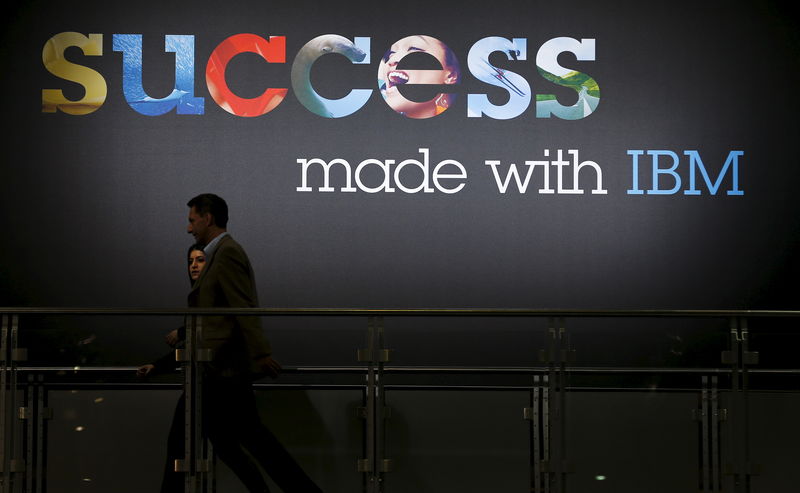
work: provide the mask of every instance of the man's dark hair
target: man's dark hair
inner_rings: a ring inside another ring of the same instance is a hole
[[[215,194],[205,193],[192,198],[187,204],[188,207],[194,207],[198,214],[203,215],[210,213],[214,219],[214,224],[221,228],[226,228],[228,220],[228,208],[225,200]]]

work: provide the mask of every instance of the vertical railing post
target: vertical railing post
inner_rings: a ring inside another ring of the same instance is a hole
[[[367,338],[366,342],[367,348],[357,350],[357,361],[366,363],[366,368],[364,396],[363,406],[358,409],[361,418],[364,419],[364,425],[363,458],[358,461],[358,471],[364,474],[363,492],[366,493],[373,491],[372,484],[375,480],[373,472],[374,470],[373,460],[374,454],[374,404],[373,400],[374,372],[374,364],[371,356],[374,348],[374,338],[373,317],[368,317]]]
[[[185,473],[184,484],[184,493],[202,493],[208,490],[210,463],[209,456],[211,452],[211,448],[206,442],[203,432],[203,363],[210,361],[210,351],[201,348],[202,332],[202,320],[200,316],[193,315],[186,318],[186,334],[184,350],[176,352],[176,358],[183,362],[184,388],[184,455],[183,459],[175,461],[175,471]]]
[[[25,420],[25,429],[23,443],[23,451],[25,456],[27,468],[25,476],[25,493],[33,493],[35,486],[35,473],[39,466],[35,459],[36,447],[35,429],[38,421],[37,396],[39,392],[38,386],[35,382],[34,375],[29,374],[27,384],[25,388],[25,407],[20,408],[20,419]]]
[[[570,351],[564,319],[558,317],[555,334],[555,352],[557,360],[551,363],[550,373],[554,399],[551,403],[553,412],[551,417],[557,422],[552,431],[554,435],[552,442],[553,451],[551,464],[554,464],[555,493],[566,493],[567,455],[566,428],[566,368],[567,362],[570,357]]]
[[[35,431],[35,451],[34,458],[36,466],[34,478],[35,486],[33,493],[44,493],[46,490],[47,452],[46,454],[47,438],[47,421],[53,419],[53,411],[48,404],[48,399],[47,390],[44,385],[44,376],[39,374],[36,386],[39,392],[36,396]]]
[[[376,317],[377,343],[377,356],[377,372],[375,386],[375,421],[376,429],[375,438],[376,442],[375,451],[375,462],[379,476],[378,484],[381,492],[384,490],[384,475],[392,470],[392,461],[386,458],[386,432],[387,420],[390,415],[390,410],[386,404],[386,399],[384,385],[384,366],[391,360],[391,350],[386,349],[384,325],[383,324],[383,317]]]
[[[703,376],[701,380],[702,384],[700,413],[698,417],[700,421],[701,435],[701,458],[702,480],[702,487],[701,491],[705,493],[712,492],[711,477],[711,466],[709,422],[709,401],[708,376]]]
[[[550,426],[551,422],[550,415],[550,390],[549,375],[543,376],[542,395],[542,464],[549,465],[551,459],[550,454],[550,447],[551,439]],[[543,493],[550,493],[550,482],[549,477],[545,474]],[[544,470],[545,473],[548,471]]]
[[[183,360],[184,394],[184,456],[180,463],[176,460],[175,470],[184,473],[184,493],[196,493],[196,484],[194,476],[194,448],[195,436],[194,432],[195,402],[195,339],[196,335],[194,322],[196,317],[191,316],[186,319],[185,331],[186,337]]]
[[[25,455],[26,470],[24,492],[29,493],[43,493],[45,489],[46,467],[46,421],[53,418],[52,410],[46,406],[47,402],[46,390],[44,384],[44,374],[29,374],[25,394],[26,406],[19,409],[19,418],[25,421],[25,430],[23,442],[23,447]]]
[[[711,427],[711,470],[712,492],[722,492],[721,479],[722,473],[721,469],[720,446],[720,423],[726,420],[727,416],[727,409],[720,409],[719,402],[718,377],[712,375],[711,380],[710,405],[710,413],[709,420]]]
[[[196,493],[196,486],[194,481],[193,468],[194,430],[194,386],[195,374],[194,353],[196,332],[195,334],[195,316],[187,316],[185,322],[185,344],[183,350],[176,350],[176,359],[180,360],[182,364],[184,403],[184,445],[183,450],[184,454],[182,459],[175,459],[175,472],[184,472],[184,493]]]
[[[538,376],[534,376],[534,384],[531,408],[525,408],[524,413],[525,417],[532,420],[532,455],[531,459],[532,473],[531,490],[535,493],[566,493],[566,476],[569,471],[567,460],[566,410],[567,363],[574,358],[574,352],[570,347],[563,318],[548,318],[547,349],[540,351],[539,360],[547,364],[547,375],[541,376],[541,384]]]
[[[533,386],[531,390],[530,403],[531,405],[530,410],[524,410],[524,417],[531,421],[530,427],[531,441],[530,451],[531,461],[531,491],[534,493],[541,493],[542,480],[541,477],[541,450],[540,439],[541,433],[540,416],[541,418],[540,405],[541,401],[540,396],[540,375],[533,375]]]
[[[720,438],[720,422],[725,421],[727,414],[727,409],[719,409],[718,376],[701,376],[700,408],[692,412],[699,423],[700,435],[700,456],[699,465],[700,469],[699,488],[700,493],[717,493],[722,491],[721,479]]]
[[[383,321],[382,317],[368,317],[367,348],[358,351],[358,360],[367,364],[365,405],[359,410],[361,417],[365,419],[365,457],[358,461],[358,470],[365,474],[364,491],[368,493],[382,493],[384,486],[384,474],[391,471],[392,462],[385,457],[386,420],[389,415],[389,410],[386,404],[383,381],[384,364],[390,360],[391,351],[385,348]]]
[[[730,321],[730,350],[722,352],[722,363],[731,365],[731,393],[730,412],[728,416],[728,447],[729,461],[726,465],[726,473],[733,478],[733,492],[738,493],[750,493],[751,476],[757,473],[757,468],[750,460],[749,425],[749,366],[757,364],[759,359],[759,353],[749,351],[749,332],[746,319],[741,317],[733,317]]]
[[[10,483],[11,481],[11,453],[9,436],[9,427],[12,420],[13,412],[9,406],[9,376],[10,371],[9,367],[10,363],[9,336],[9,316],[4,314],[0,316],[0,357],[1,361],[0,374],[0,412],[2,412],[0,419],[0,473],[2,473],[2,493],[11,493]]]
[[[523,414],[524,418],[530,421],[531,493],[550,493],[550,479],[548,474],[550,455],[549,382],[549,375],[534,375],[530,399],[531,407],[525,408]]]
[[[25,409],[18,406],[18,378],[16,361],[26,360],[26,350],[18,347],[19,333],[18,315],[0,315],[2,319],[0,350],[3,365],[0,369],[0,386],[2,390],[0,397],[0,412],[2,412],[2,421],[0,425],[0,443],[1,451],[0,465],[2,476],[2,493],[13,493],[13,483],[17,474],[25,472],[25,459],[15,457],[18,451],[17,442],[19,430],[20,415]]]
[[[9,479],[8,486],[10,492],[14,490],[14,483],[17,477],[15,473],[24,472],[24,461],[17,458],[17,442],[19,429],[18,378],[17,362],[19,358],[18,353],[18,316],[12,315],[10,319],[9,341],[8,345],[9,349],[8,378],[9,396],[7,402],[9,409],[9,426],[7,430],[6,439],[8,443],[10,461]]]

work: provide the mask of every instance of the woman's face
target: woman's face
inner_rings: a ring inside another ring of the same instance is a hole
[[[416,35],[401,39],[391,46],[390,50],[386,52],[379,67],[379,79],[383,81],[381,91],[387,103],[396,111],[412,118],[427,118],[435,115],[436,98],[425,102],[415,102],[407,99],[398,91],[398,86],[405,84],[455,84],[459,74],[446,64],[446,52],[448,48],[436,39],[428,36]],[[408,54],[414,52],[421,52],[428,53],[439,61],[444,70],[397,70],[397,66],[400,60]]]
[[[189,275],[192,281],[196,281],[199,277],[205,265],[205,261],[206,261],[204,252],[201,250],[192,250],[189,255],[188,266],[189,264]]]

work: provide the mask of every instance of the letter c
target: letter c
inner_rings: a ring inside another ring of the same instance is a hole
[[[269,63],[286,63],[286,38],[282,36],[272,36],[268,41],[262,37],[254,34],[241,33],[231,36],[218,45],[209,58],[206,70],[206,82],[211,96],[218,105],[226,111],[237,116],[252,117],[260,116],[272,110],[282,102],[288,91],[286,88],[268,88],[258,97],[250,99],[240,97],[235,95],[228,86],[225,79],[225,72],[227,65],[236,55],[247,52],[258,54]]]

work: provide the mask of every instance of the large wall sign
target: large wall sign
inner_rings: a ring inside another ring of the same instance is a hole
[[[263,306],[623,308],[794,308],[800,197],[795,192],[800,170],[794,153],[798,104],[792,96],[799,73],[795,19],[771,2],[708,2],[679,6],[630,1],[608,6],[594,2],[405,2],[399,5],[370,2],[202,2],[179,7],[146,0],[135,4],[41,2],[17,7],[4,23],[2,56],[9,75],[1,80],[5,101],[0,199],[7,229],[0,251],[0,305],[182,306],[185,300],[186,200],[207,190],[227,198],[231,209],[230,231],[252,256]]]

